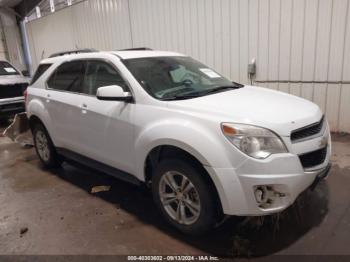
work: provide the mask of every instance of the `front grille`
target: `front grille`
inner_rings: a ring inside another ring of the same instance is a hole
[[[321,131],[324,124],[324,117],[322,117],[320,121],[296,130],[292,131],[291,135],[291,139],[292,143],[295,142],[308,138],[317,134]]]
[[[327,146],[318,150],[307,153],[298,156],[301,162],[301,163],[304,168],[308,168],[316,166],[321,164],[325,161],[327,153]]]
[[[21,84],[5,85],[0,85],[0,99],[18,97],[23,96],[23,92],[24,92],[28,85],[27,83],[19,83]]]

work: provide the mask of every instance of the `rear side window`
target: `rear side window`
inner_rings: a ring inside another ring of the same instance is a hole
[[[47,69],[53,64],[40,64],[35,73],[31,81],[30,85],[31,85],[36,82],[36,81],[41,75],[47,71]]]
[[[91,95],[96,95],[97,90],[99,87],[113,85],[118,85],[122,87],[124,91],[128,91],[128,87],[126,83],[119,73],[119,72],[114,69],[111,65],[105,62],[99,61],[89,61],[87,65],[87,69],[83,85],[84,87],[84,93]]]
[[[47,83],[49,88],[59,90],[73,92],[78,93],[82,93],[82,84],[84,77],[86,61],[73,61],[71,62],[67,62],[61,65],[57,68],[55,72],[50,78]]]

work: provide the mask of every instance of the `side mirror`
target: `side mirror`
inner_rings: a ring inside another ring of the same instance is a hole
[[[115,85],[110,85],[112,86],[107,86],[101,87],[97,89],[97,95],[96,93],[97,99],[101,100],[114,101],[118,101],[131,102],[133,99],[132,95],[128,92],[124,92],[124,91],[121,86]]]

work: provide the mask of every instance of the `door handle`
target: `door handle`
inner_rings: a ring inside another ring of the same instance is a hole
[[[50,98],[51,96],[52,95],[48,94],[45,96],[47,97],[46,102],[49,103],[50,102]]]

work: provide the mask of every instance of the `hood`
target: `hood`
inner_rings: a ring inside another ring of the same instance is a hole
[[[264,127],[274,131],[281,136],[290,136],[291,131],[319,121],[322,117],[322,113],[319,107],[315,104],[307,100],[292,95],[269,89],[251,86],[246,86],[242,88],[223,92],[192,99],[174,101],[169,102],[168,106],[180,110],[190,111],[196,113],[214,116],[221,122],[228,122],[249,124]]]
[[[0,85],[11,85],[21,83],[29,83],[30,79],[30,78],[22,76],[23,75],[13,75],[1,76],[0,74]]]

